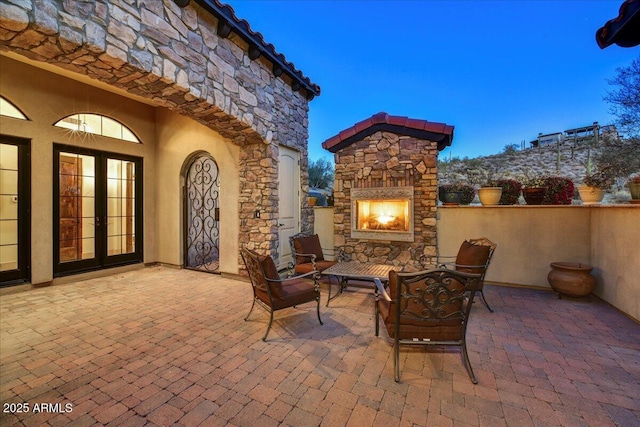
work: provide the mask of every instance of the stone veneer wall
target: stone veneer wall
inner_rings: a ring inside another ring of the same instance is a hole
[[[278,146],[282,144],[301,152],[301,179],[304,191],[308,191],[307,152],[308,128],[308,102],[303,94],[293,90],[286,74],[276,79],[271,70],[271,64],[264,58],[250,59],[243,41],[236,37],[222,38],[216,34],[217,20],[194,2],[182,9],[170,0],[137,1],[113,0],[107,2],[32,0],[22,0],[8,4],[3,2],[0,12],[0,50],[13,53],[95,79],[114,87],[151,100],[155,104],[188,116],[214,130],[241,147],[240,245],[260,249],[265,253],[278,253],[278,194]],[[306,205],[306,198],[302,198],[301,224],[313,224],[313,210]],[[257,220],[252,217],[257,208],[266,213]]]
[[[424,258],[436,255],[437,238],[436,227],[437,193],[437,143],[386,132],[377,132],[338,151],[335,155],[335,188],[334,241],[337,252],[342,251],[347,259],[375,263],[401,265],[408,271],[422,270],[430,265],[423,264]],[[414,186],[414,242],[401,242],[384,240],[368,240],[351,238],[351,200],[350,193],[352,188],[367,188],[385,186]]]

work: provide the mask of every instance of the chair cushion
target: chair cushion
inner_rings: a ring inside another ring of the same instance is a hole
[[[315,288],[313,281],[305,278],[296,278],[294,277],[285,281],[282,287],[282,292],[283,296],[282,299],[273,300],[273,309],[276,310],[297,305],[315,300],[319,295]]]
[[[477,274],[482,274],[490,254],[490,247],[482,245],[475,245],[467,241],[463,241],[456,258],[456,270],[463,272]],[[471,266],[479,266],[477,267],[458,267],[458,265]]]
[[[270,256],[264,256],[259,256],[259,260],[267,280],[268,285],[269,285],[272,297],[282,299],[283,295],[282,286],[280,282],[275,282],[268,280],[280,280],[277,268],[273,260]]]
[[[316,257],[316,261],[324,260],[323,254],[318,235],[314,233],[314,235],[296,238],[294,240],[294,246],[296,254],[314,254]],[[311,262],[311,257],[306,256],[300,256],[296,255],[296,264],[300,264],[307,263]]]
[[[313,271],[313,264],[310,262],[307,263],[297,264],[294,267],[294,271],[298,274],[304,274]],[[337,261],[322,260],[316,262],[316,269],[321,272],[337,263]]]

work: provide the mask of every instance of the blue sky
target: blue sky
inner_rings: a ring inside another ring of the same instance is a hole
[[[320,146],[322,142],[354,124],[380,112],[455,125],[454,143],[440,156],[473,157],[498,153],[507,145],[535,139],[539,132],[548,133],[591,124],[596,120],[602,125],[614,122],[602,98],[611,87],[606,80],[615,76],[615,68],[629,65],[640,53],[640,47],[622,48],[614,45],[602,50],[596,44],[595,31],[617,15],[622,1],[541,1],[420,1],[228,0],[239,18],[244,19],[306,76],[321,87],[321,95],[311,100],[309,116],[309,155],[311,159],[334,156]]]

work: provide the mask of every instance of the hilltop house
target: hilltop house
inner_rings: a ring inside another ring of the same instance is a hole
[[[106,2],[25,0],[20,2],[3,2],[0,14],[0,98],[0,284],[24,283],[43,284],[62,276],[126,266],[159,263],[234,275],[241,269],[240,246],[246,246],[285,259],[289,236],[313,221],[303,193],[307,190],[308,104],[321,90],[229,8],[217,0],[131,2],[120,0]]]

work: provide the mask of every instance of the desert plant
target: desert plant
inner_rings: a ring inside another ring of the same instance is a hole
[[[521,180],[522,187],[525,188],[537,188],[546,187],[547,181],[547,177],[545,176],[529,176],[531,177],[526,177]]]
[[[522,187],[521,183],[513,179],[500,179],[496,181],[496,186],[502,187],[502,193],[499,205],[512,205],[517,203],[521,193]]]
[[[606,148],[602,150],[594,156],[594,161],[596,165],[596,170],[606,170],[606,173],[616,178],[625,178],[632,174],[640,171],[640,139],[635,138],[624,140],[606,140]]]
[[[564,177],[551,176],[545,178],[545,184],[546,190],[543,204],[548,205],[571,205],[574,192],[574,183],[570,178]]]
[[[469,205],[473,200],[475,196],[476,192],[475,188],[471,185],[467,184],[460,184],[459,188],[462,193],[461,200],[460,204],[465,205]]]
[[[587,186],[593,187],[605,190],[612,186],[615,178],[614,172],[609,168],[599,168],[594,172],[586,175],[583,180],[583,184]]]

